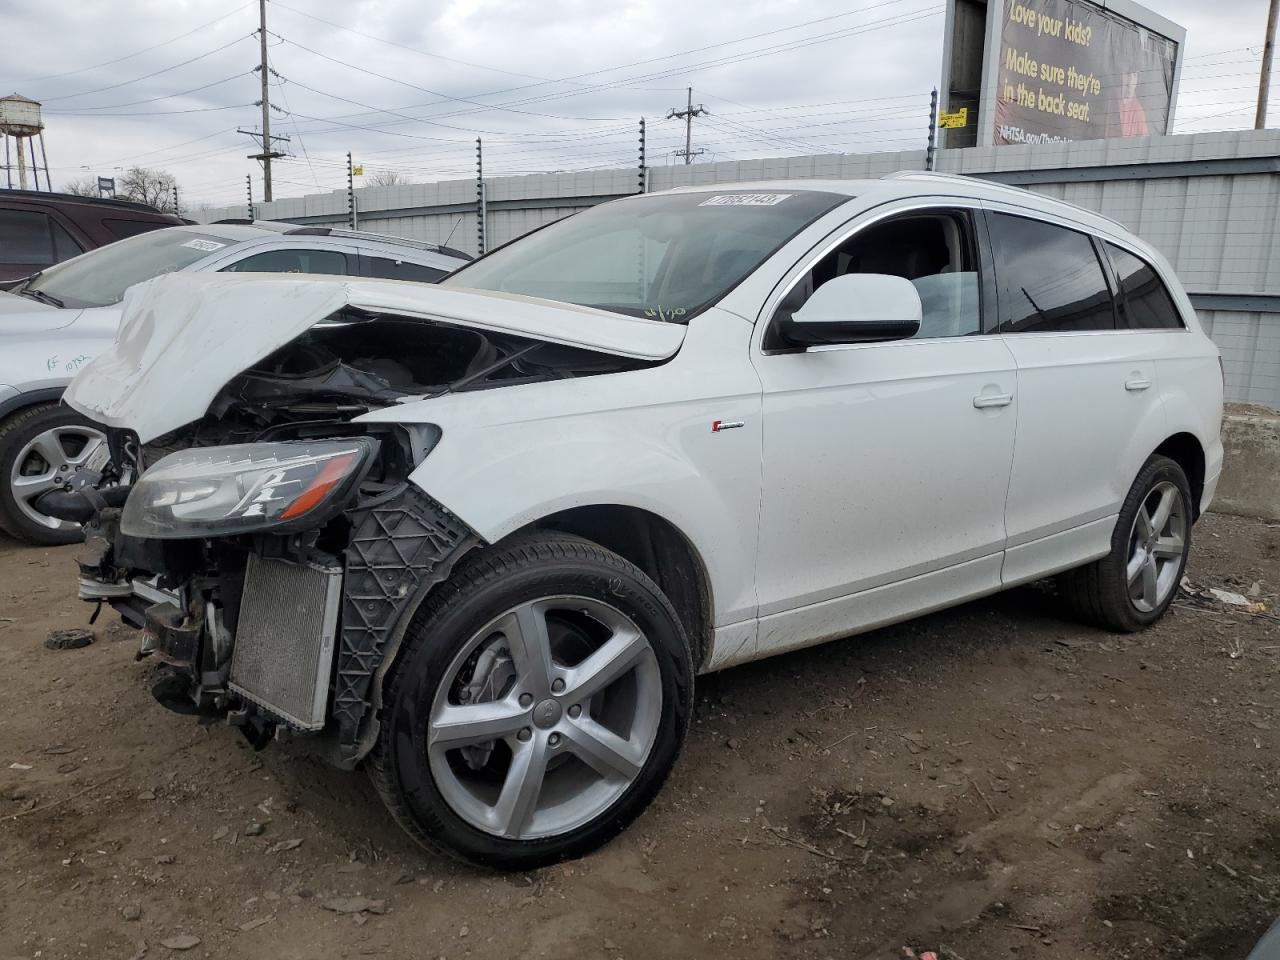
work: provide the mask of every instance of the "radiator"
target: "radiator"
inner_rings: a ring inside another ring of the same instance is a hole
[[[331,670],[334,656],[342,583],[342,570],[249,556],[229,675],[229,688],[298,729],[317,730],[324,726]]]

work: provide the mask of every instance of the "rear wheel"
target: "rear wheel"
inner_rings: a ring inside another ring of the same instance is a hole
[[[42,513],[35,503],[41,495],[52,489],[78,488],[104,466],[109,457],[105,435],[80,414],[55,402],[28,407],[0,424],[0,528],[15,538],[34,544],[49,545],[72,543],[82,538],[81,526]]]
[[[1145,628],[1163,617],[1177,592],[1190,548],[1193,507],[1189,484],[1184,471],[1174,460],[1159,455],[1151,457],[1140,472],[1122,506],[1113,535],[1111,553],[1098,561],[1059,576],[1059,588],[1067,602],[1080,618],[1115,631],[1131,632]]]
[[[385,688],[381,733],[369,772],[396,820],[420,843],[468,861],[510,869],[527,869],[584,854],[608,841],[644,809],[665,781],[686,734],[691,706],[693,669],[686,639],[674,610],[655,584],[634,565],[588,541],[563,534],[538,534],[487,551],[466,562],[427,602],[410,629]]]

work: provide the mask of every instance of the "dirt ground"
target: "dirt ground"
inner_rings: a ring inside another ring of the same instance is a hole
[[[1280,912],[1280,621],[1183,598],[1161,625],[1141,635],[1116,637],[1063,620],[1050,589],[1036,585],[866,636],[704,677],[690,740],[674,776],[652,809],[612,845],[585,860],[521,876],[472,871],[419,852],[390,822],[363,776],[339,773],[277,746],[255,755],[235,730],[169,714],[151,700],[133,634],[104,612],[96,644],[81,650],[51,651],[43,643],[50,628],[84,624],[89,608],[76,600],[71,548],[38,549],[0,541],[0,958],[347,958],[902,958],[906,947],[952,960],[1004,958],[1237,958]],[[1247,592],[1254,581],[1272,613],[1280,589],[1280,525],[1210,514],[1198,527],[1189,576],[1195,584]],[[325,907],[359,895],[383,912],[339,913]],[[162,944],[181,937],[200,940],[184,954]]]

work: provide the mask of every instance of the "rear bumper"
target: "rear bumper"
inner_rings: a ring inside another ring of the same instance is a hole
[[[1217,439],[1206,453],[1205,475],[1203,488],[1200,499],[1198,514],[1201,515],[1208,510],[1214,499],[1221,474],[1224,456],[1224,449],[1220,439]]]

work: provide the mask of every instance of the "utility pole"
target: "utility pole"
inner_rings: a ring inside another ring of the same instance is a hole
[[[347,156],[347,173],[348,187],[347,191],[348,201],[348,224],[351,229],[356,229],[358,221],[356,206],[356,198],[354,192],[354,174],[352,158],[352,154],[348,151]]]
[[[1280,19],[1280,0],[1270,0],[1263,54],[1255,126],[1256,130],[1266,128],[1268,102],[1270,91],[1274,52],[1277,35],[1277,24]]]
[[[476,193],[477,197],[476,206],[478,253],[482,256],[486,253],[487,243],[487,223],[486,192],[483,174],[482,143],[481,138],[477,137],[476,142],[477,173],[476,180]]]
[[[255,218],[255,214],[252,196],[252,183],[250,174],[246,174],[247,200],[248,219],[252,222]]]
[[[177,183],[172,186],[172,193],[173,211],[175,215],[179,215],[179,196]]]
[[[638,193],[642,194],[646,192],[646,120],[642,117],[639,122],[639,156],[638,179]]]
[[[692,102],[692,90],[690,86],[687,90],[687,107],[683,110],[671,109],[667,115],[667,119],[677,118],[685,120],[686,130],[686,143],[684,151],[676,151],[676,155],[684,157],[685,165],[690,164],[694,156],[705,152],[701,149],[695,151],[691,149],[692,121],[694,117],[708,112],[701,103],[695,108]]]
[[[284,153],[273,149],[273,141],[289,142],[288,136],[272,136],[270,130],[269,71],[267,53],[266,0],[259,0],[260,16],[260,63],[257,69],[260,73],[260,79],[262,118],[262,132],[237,129],[238,132],[260,139],[261,152],[248,157],[261,161],[263,165],[264,184],[263,188],[264,202],[271,202],[273,198],[271,163],[272,159],[284,157]]]
[[[935,171],[937,146],[938,89],[933,87],[931,95],[929,122],[925,170],[930,171]]]

